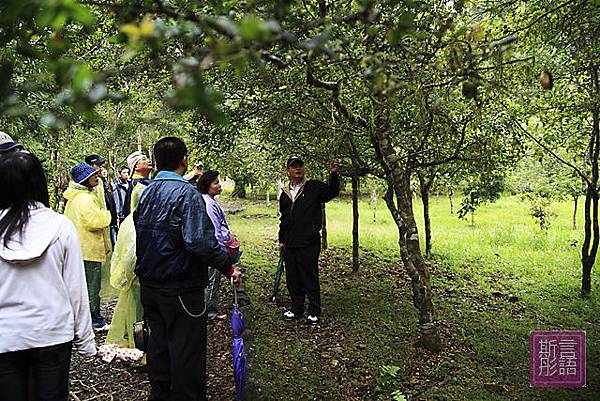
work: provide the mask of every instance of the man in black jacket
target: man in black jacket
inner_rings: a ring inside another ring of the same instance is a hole
[[[318,324],[321,310],[319,278],[318,273],[318,259],[320,251],[320,232],[322,224],[321,204],[329,201],[339,195],[340,180],[337,172],[340,163],[337,159],[331,163],[329,184],[314,180],[306,180],[303,160],[295,156],[289,158],[286,165],[290,183],[284,188],[279,201],[281,216],[279,231],[280,248],[284,258],[286,269],[286,281],[292,302],[292,308],[282,314],[285,320],[294,320],[302,316],[304,312],[304,300],[307,295],[309,302],[307,324]]]
[[[216,240],[213,225],[206,212],[204,201],[194,187],[182,177],[188,167],[187,148],[179,138],[167,137],[158,141],[154,147],[154,154],[159,172],[143,193],[134,212],[134,219],[136,230],[136,264],[135,271],[141,285],[141,300],[150,332],[147,353],[148,370],[151,392],[149,400],[153,401],[206,400],[206,308],[204,304],[204,289],[207,284],[208,265],[215,268],[225,275],[232,277],[239,283],[241,279],[241,273],[233,269],[231,259],[220,247]]]

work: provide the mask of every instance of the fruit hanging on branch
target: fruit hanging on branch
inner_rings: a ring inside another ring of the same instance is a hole
[[[551,73],[547,71],[543,71],[540,75],[539,79],[540,83],[543,89],[548,90],[552,89],[553,85],[553,78]]]
[[[465,98],[470,99],[475,99],[477,95],[477,85],[473,82],[472,81],[467,79],[462,82],[462,93]]]

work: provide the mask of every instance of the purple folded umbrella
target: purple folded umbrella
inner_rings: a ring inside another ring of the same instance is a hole
[[[237,399],[241,400],[246,378],[246,354],[243,341],[241,335],[245,326],[243,315],[238,306],[237,299],[237,294],[232,278],[231,283],[232,281],[234,296],[234,305],[232,309],[231,324],[233,333],[232,348],[233,358],[234,378],[237,394]]]

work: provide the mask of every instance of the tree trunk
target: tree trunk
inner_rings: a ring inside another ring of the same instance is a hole
[[[399,230],[401,237],[401,244],[400,249],[403,262],[412,282],[413,294],[413,303],[419,313],[419,322],[420,344],[431,351],[438,352],[442,349],[434,317],[434,313],[431,295],[430,272],[422,256],[419,243],[418,230],[414,216],[412,201],[412,192],[410,184],[410,171],[408,170],[402,173],[401,182],[396,185],[396,194],[401,223]]]
[[[413,303],[419,315],[419,339],[418,344],[433,352],[439,352],[442,348],[434,313],[429,269],[422,256],[419,245],[418,231],[414,216],[412,201],[412,192],[410,183],[411,173],[410,164],[412,160],[402,159],[398,157],[385,130],[379,128],[374,130],[372,140],[381,165],[384,169],[388,183],[388,190],[384,198],[398,228],[400,253],[403,265],[411,280],[413,296]],[[397,205],[396,207],[393,197],[395,193]]]
[[[453,190],[454,189],[450,188],[449,193],[450,209],[450,213],[453,214],[454,214],[453,203]]]
[[[52,184],[53,188],[54,208],[58,213],[63,213],[65,205],[65,200],[62,195],[67,188],[68,184],[68,178],[65,173],[66,167],[63,165],[65,160],[60,151],[61,146],[66,146],[66,141],[73,135],[67,135],[63,138],[61,137],[59,129],[52,132],[51,169],[52,173],[51,174]]]
[[[138,125],[137,130],[136,128],[137,140],[137,149],[138,151],[142,151],[142,125]],[[153,153],[149,153],[150,155]],[[133,172],[130,173],[133,174]]]
[[[591,271],[595,262],[595,258],[598,245],[598,237],[594,228],[597,224],[598,195],[593,193],[596,192],[589,185],[586,195],[584,210],[585,219],[584,230],[584,241],[582,247],[582,276],[581,297],[588,297],[591,292]]]
[[[587,187],[584,212],[585,214],[584,237],[584,241],[582,245],[582,278],[581,297],[588,297],[591,292],[591,271],[596,259],[600,237],[600,228],[598,220],[598,190],[600,143],[600,112],[596,106],[592,111],[592,131],[590,141],[591,176],[590,181]],[[592,84],[592,88],[595,94],[600,94],[600,86],[598,76],[598,66],[592,65],[590,69]]]
[[[283,192],[283,183],[281,179],[278,179],[277,182],[277,200],[279,200],[282,192]]]
[[[328,248],[328,243],[327,226],[327,222],[326,207],[325,203],[322,203],[321,206],[322,225],[321,234],[321,248],[324,250]]]
[[[266,204],[269,206],[271,204],[270,193],[269,189],[267,187],[266,192]]]
[[[431,225],[429,205],[430,191],[430,187],[428,182],[419,174],[419,178],[420,190],[423,207],[424,222],[426,245],[426,253],[425,251],[426,258],[430,259],[432,250],[431,237]]]
[[[238,198],[245,199],[246,197],[246,181],[243,179],[238,178],[234,178],[234,189],[231,195],[232,198]]]
[[[357,272],[359,269],[359,210],[359,200],[358,181],[358,177],[354,174],[352,177],[352,207],[353,215],[352,244],[352,268],[353,272]]]
[[[576,230],[576,221],[577,215],[578,201],[578,197],[576,194],[573,199],[574,201],[573,219],[572,224],[572,229],[575,230]]]
[[[374,188],[371,192],[371,206],[373,210],[373,221],[375,224],[376,220],[376,213],[377,209],[378,195],[376,190]]]

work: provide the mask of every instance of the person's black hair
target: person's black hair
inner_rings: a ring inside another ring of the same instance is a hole
[[[202,174],[198,180],[197,185],[198,190],[203,194],[207,194],[211,185],[219,176],[219,172],[214,170],[207,170]]]
[[[153,150],[158,172],[159,171],[174,171],[182,165],[183,158],[188,155],[186,144],[181,139],[174,137],[166,137],[159,140],[154,146]]]
[[[127,169],[131,175],[131,169],[127,166],[123,166],[118,170],[119,174],[121,174],[123,170]]]
[[[20,152],[13,152],[0,158],[0,189],[0,208],[7,211],[0,220],[0,236],[3,236],[3,243],[6,248],[10,239],[17,233],[21,234],[30,216],[30,206],[38,202],[49,208],[49,197],[45,172],[39,159],[31,154]]]

